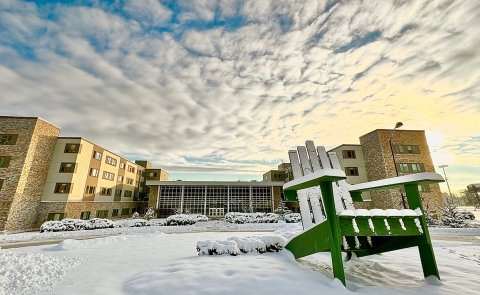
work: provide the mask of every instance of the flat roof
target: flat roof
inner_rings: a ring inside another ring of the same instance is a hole
[[[146,180],[146,185],[152,186],[175,185],[208,185],[215,186],[213,185],[226,186],[226,185],[233,186],[282,186],[286,182],[278,181],[166,181],[150,180]]]
[[[392,129],[377,129],[373,130],[360,136],[360,138],[374,132],[383,131],[388,131],[390,132],[394,130]],[[396,132],[425,132],[425,130],[416,130],[402,129],[398,129],[397,127]]]
[[[18,119],[23,119],[36,120],[40,120],[51,125],[60,130],[62,128],[57,125],[52,123],[47,120],[44,119],[40,117],[26,116],[6,116],[0,115],[0,118]]]

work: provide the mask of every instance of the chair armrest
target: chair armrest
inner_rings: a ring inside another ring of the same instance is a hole
[[[323,170],[316,171],[312,173],[299,178],[293,180],[284,184],[283,187],[284,191],[295,191],[312,187],[319,186],[323,182],[333,182],[341,180],[346,179],[346,176],[343,170],[337,169],[321,169]]]
[[[402,176],[395,177],[374,181],[352,185],[349,186],[349,193],[359,193],[365,191],[394,188],[399,187],[410,184],[420,184],[437,183],[444,182],[443,178],[440,174],[436,173],[428,172],[422,172],[424,173],[419,173]]]

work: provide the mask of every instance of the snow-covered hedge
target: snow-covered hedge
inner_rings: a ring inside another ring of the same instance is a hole
[[[119,227],[133,227],[156,226],[161,226],[165,225],[163,221],[159,220],[152,220],[148,221],[144,219],[131,219],[114,221],[107,219],[95,218],[90,220],[86,220],[66,218],[60,221],[47,221],[42,224],[40,228],[40,232],[50,232],[69,231],[88,230],[108,228]]]
[[[270,252],[277,252],[283,249],[287,241],[284,237],[278,236],[264,236],[260,237],[247,237],[243,238],[235,237],[230,238],[225,241],[212,240],[200,241],[197,242],[197,249],[198,255],[219,255],[228,254],[234,256],[236,256],[242,253],[255,252],[263,253]]]
[[[289,213],[284,215],[284,218],[287,223],[296,223],[301,222],[302,218],[300,213]]]
[[[177,215],[172,215],[167,218],[165,224],[165,225],[169,226],[184,225],[192,225],[198,222],[203,222],[208,221],[208,217],[204,215],[198,214],[175,214]]]
[[[225,221],[231,223],[241,224],[248,223],[277,223],[278,221],[278,215],[274,213],[248,213],[230,212],[225,215]]]
[[[107,228],[112,228],[116,225],[114,222],[108,219],[95,218],[90,220],[86,220],[65,218],[60,221],[48,221],[42,224],[40,228],[40,232],[51,232],[66,231],[89,230]]]

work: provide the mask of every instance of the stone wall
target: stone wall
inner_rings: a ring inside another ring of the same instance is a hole
[[[148,205],[149,209],[151,207],[155,209],[159,209],[157,207],[158,196],[159,186],[151,186],[149,187],[148,198]]]
[[[6,134],[18,134],[18,138],[15,145],[0,145],[0,155],[6,155],[12,157],[9,167],[0,169],[0,177],[5,179],[4,187],[0,191],[0,230],[10,231],[27,230],[35,227],[35,221],[39,203],[42,195],[56,140],[59,134],[59,128],[49,123],[37,118],[22,118],[0,117],[0,133]]]

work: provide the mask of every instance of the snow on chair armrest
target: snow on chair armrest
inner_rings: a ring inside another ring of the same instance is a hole
[[[390,188],[402,186],[409,184],[423,184],[444,182],[443,178],[440,174],[429,172],[422,172],[424,173],[419,173],[402,176],[399,176],[380,180],[363,183],[348,186],[351,193],[353,192],[359,192],[386,188]]]
[[[318,186],[322,182],[333,182],[341,180],[346,179],[346,176],[343,170],[337,169],[321,169],[323,170],[316,171],[312,173],[293,180],[283,185],[283,189],[286,191],[295,191],[306,188]]]

